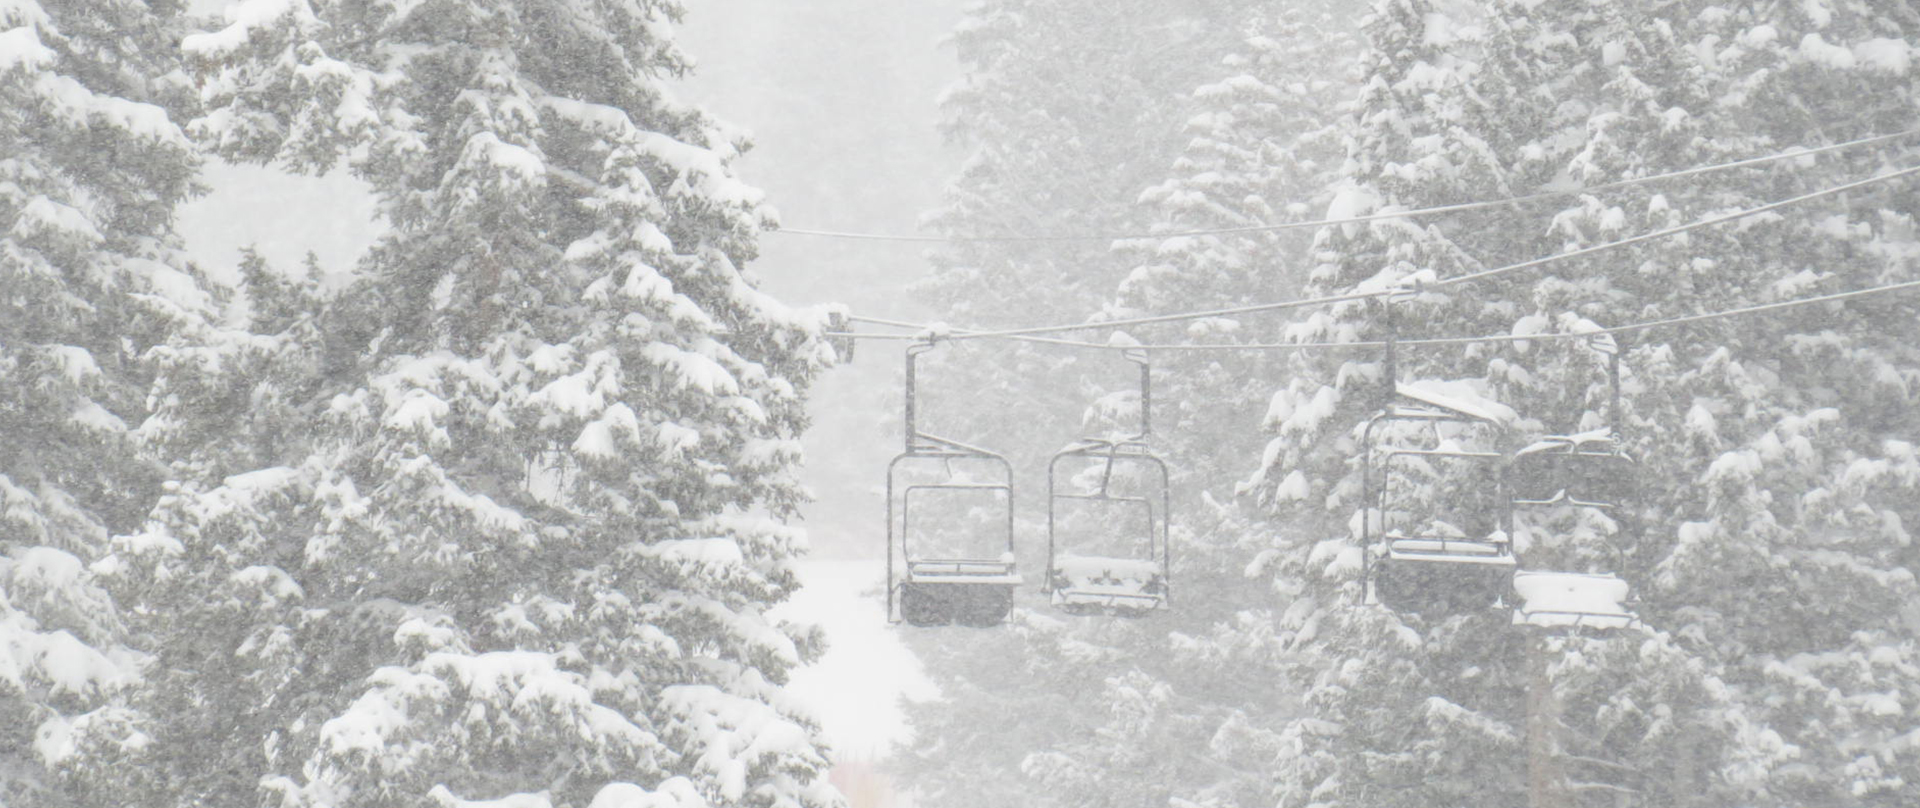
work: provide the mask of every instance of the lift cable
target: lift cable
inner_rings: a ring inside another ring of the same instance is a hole
[[[1920,279],[1805,298],[1787,300],[1732,309],[1574,332],[1550,332],[1534,334],[1504,334],[1458,337],[1422,338],[1395,340],[1393,344],[1400,347],[1450,345],[1497,342],[1545,341],[1571,339],[1589,339],[1599,335],[1621,333],[1742,316],[1804,306],[1920,289]],[[1333,349],[1380,348],[1389,344],[1385,341],[1216,344],[1182,343],[1122,345],[1073,340],[1050,340],[1054,343],[1086,348],[1115,349],[1123,348],[1152,351],[1279,351]],[[827,336],[890,340],[925,340],[925,336],[905,334],[871,334],[847,332],[831,333]]]
[[[1513,264],[1434,281],[1429,286],[1440,287],[1470,282],[1693,231],[1920,173],[1920,165],[1907,168],[1676,226]],[[950,339],[995,338],[1102,329],[1193,320],[1321,305],[1401,294],[1407,290],[1396,288],[1375,290],[1209,310],[1101,321],[997,330],[952,329]]]
[[[1116,344],[1103,344],[1080,340],[1041,337],[1025,335],[1011,335],[1001,338],[1017,341],[1078,347],[1129,347]],[[933,328],[931,324],[849,314],[846,319],[851,322],[910,329],[923,332]],[[848,332],[832,332],[830,336],[888,340],[921,340],[925,338],[917,334],[872,334]],[[978,333],[974,330],[946,328],[942,334],[968,336]]]
[[[1705,165],[1665,173],[1559,190],[1550,190],[1506,198],[1355,216],[1295,222],[1173,232],[1061,235],[922,236],[835,231],[782,227],[771,232],[788,235],[878,241],[929,243],[1050,242],[1116,241],[1134,239],[1156,239],[1290,230],[1454,213],[1578,195],[1648,183],[1804,157],[1896,140],[1920,133],[1920,127],[1890,134],[1872,136],[1814,148],[1786,151],[1724,163]]]
[[[991,337],[995,339],[1072,347],[1111,348],[1116,349],[1134,347],[1130,344],[1102,343],[1080,340],[1019,335]],[[929,338],[922,333],[870,333],[862,332],[831,331],[823,333],[826,337],[847,338],[858,340],[901,341],[925,341]],[[953,330],[950,335],[965,336],[971,333],[960,330]],[[859,322],[860,318],[850,316],[849,320]],[[926,331],[927,327],[921,327],[922,332]]]

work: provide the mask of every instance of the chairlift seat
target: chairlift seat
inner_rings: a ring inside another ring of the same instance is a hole
[[[1007,457],[977,446],[927,433],[918,426],[916,402],[918,357],[937,348],[936,340],[929,338],[907,346],[905,372],[905,450],[887,465],[887,577],[888,619],[893,621],[897,604],[899,619],[917,626],[951,625],[990,626],[1000,623],[1011,610],[1015,588],[1023,582],[1015,567],[1013,466]],[[916,555],[915,528],[928,518],[916,515],[913,506],[915,492],[945,492],[951,495],[991,499],[991,509],[970,511],[958,527],[974,539],[990,539],[1005,550],[994,557],[933,558]],[[944,473],[936,483],[906,475],[904,469],[932,468]]]
[[[1590,628],[1604,630],[1630,627],[1638,618],[1624,605],[1630,593],[1629,584],[1615,575],[1540,571],[1520,571],[1513,576],[1513,588],[1520,602],[1513,615],[1513,624],[1549,628]]]
[[[1002,621],[1011,609],[1014,589],[1024,582],[1012,561],[1001,559],[924,559],[908,561],[904,583],[900,587],[901,618],[916,626],[958,625],[975,626],[992,626]]]
[[[1167,601],[1166,571],[1163,562],[1146,559],[1090,556],[1060,556],[1055,558],[1049,577],[1053,605],[1069,612],[1104,611],[1117,614],[1141,614],[1165,606]]]
[[[1426,474],[1451,478],[1457,485],[1480,496],[1496,495],[1503,454],[1481,446],[1516,420],[1513,410],[1464,386],[1431,381],[1422,383],[1396,383],[1391,403],[1368,423],[1365,434],[1369,446],[1366,502],[1370,512],[1379,509],[1380,532],[1373,533],[1376,516],[1366,515],[1368,593],[1372,601],[1394,611],[1433,617],[1487,610],[1503,602],[1517,561],[1505,536],[1497,530],[1466,532],[1408,527],[1446,515],[1432,503],[1395,499],[1388,470],[1396,461],[1423,469]],[[1427,445],[1397,445],[1374,434],[1375,425],[1385,422],[1427,422],[1436,426],[1428,432]],[[1449,422],[1460,426],[1444,433],[1437,426]],[[1450,461],[1444,465],[1431,463],[1430,459]]]
[[[1377,566],[1374,589],[1375,600],[1395,611],[1417,613],[1430,616],[1468,612],[1497,606],[1509,587],[1517,559],[1500,533],[1481,539],[1433,535],[1415,536],[1389,535]]]
[[[907,574],[909,581],[928,583],[942,582],[957,583],[1001,583],[1015,585],[1023,582],[1012,561],[998,559],[914,559],[908,563]]]
[[[1478,540],[1431,538],[1389,538],[1386,551],[1389,558],[1438,561],[1459,561],[1469,563],[1512,563],[1513,558],[1504,544]]]

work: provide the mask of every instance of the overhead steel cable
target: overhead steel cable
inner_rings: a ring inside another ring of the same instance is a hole
[[[1872,136],[1819,147],[1774,153],[1730,162],[1700,166],[1652,175],[1584,186],[1549,190],[1511,197],[1365,215],[1273,224],[1154,233],[1035,235],[931,236],[865,233],[782,227],[771,232],[789,235],[864,240],[924,243],[1039,242],[1076,242],[1168,238],[1279,231],[1448,214],[1571,196],[1799,158],[1896,140],[1920,133],[1920,127],[1889,134]]]
[[[848,315],[847,321],[923,331],[933,328],[934,324],[927,324],[883,318],[869,317],[857,315]],[[1005,338],[1019,341],[1043,344],[1053,344],[1077,347],[1111,347],[1079,340],[1059,339],[1020,335]],[[917,334],[857,334],[853,332],[835,332],[835,336],[853,336],[862,338],[919,340],[924,338]],[[975,332],[967,329],[946,329],[946,333],[959,334],[971,334]]]
[[[1546,332],[1534,334],[1506,334],[1454,337],[1419,338],[1393,341],[1396,346],[1435,346],[1498,342],[1544,341],[1591,338],[1599,335],[1631,332],[1748,315],[1889,293],[1920,289],[1920,279],[1868,288],[1718,311],[1608,327],[1580,332]],[[1351,342],[1240,344],[1153,344],[1130,346],[1152,351],[1211,350],[1279,350],[1302,349],[1369,348],[1386,347],[1386,340]],[[1084,347],[1112,347],[1086,341]]]
[[[1474,281],[1689,232],[1919,173],[1920,165],[1904,169],[1676,226],[1513,264],[1434,281],[1431,286],[1447,286]],[[1400,294],[1408,290],[1395,288],[1317,297],[1217,309],[1102,321],[996,330],[955,330],[951,339],[992,338],[1104,329],[1115,329],[1129,326],[1176,322],[1321,305]]]
[[[1666,237],[1759,214],[1901,177],[1920,173],[1920,165],[1796,196],[1763,205],[1615,241],[1574,250],[1530,261],[1438,280],[1434,286],[1445,286],[1468,282],[1519,270]]]
[[[995,338],[1004,340],[1075,347],[1122,348],[1131,346],[1076,340],[1016,335]],[[908,334],[900,333],[895,334],[836,331],[828,331],[824,335],[837,338],[850,338],[859,340],[908,341],[925,341],[929,338],[921,333]],[[963,334],[966,332],[955,331],[954,334]]]
[[[1532,334],[1504,334],[1395,340],[1395,346],[1427,346],[1501,342],[1544,341],[1591,338],[1603,334],[1623,333],[1741,316],[1910,290],[1920,290],[1920,279],[1817,296],[1755,305],[1738,308],[1595,329],[1581,332],[1547,332]],[[1367,348],[1381,348],[1390,344],[1383,340],[1346,342],[1256,343],[1217,343],[1111,344],[1074,340],[1048,340],[1054,344],[1101,349],[1135,349],[1153,351],[1278,351]],[[828,335],[861,339],[906,340],[925,340],[926,336],[911,334],[870,334],[845,332]]]

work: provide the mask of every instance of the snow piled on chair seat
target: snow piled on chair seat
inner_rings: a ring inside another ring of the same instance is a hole
[[[1511,425],[1519,416],[1511,407],[1485,396],[1468,382],[1425,379],[1395,384],[1396,395],[1415,402],[1455,412],[1501,426]]]
[[[977,584],[1018,585],[1024,582],[1024,578],[1009,563],[979,562],[917,561],[910,564],[907,573],[907,580],[914,584]]]
[[[1004,553],[995,559],[914,559],[909,561],[907,567],[908,581],[916,583],[954,583],[1018,585],[1024,580],[1016,570],[1015,559],[1011,553]]]
[[[1521,601],[1513,620],[1514,624],[1547,627],[1580,626],[1599,628],[1624,628],[1635,619],[1623,604],[1630,592],[1627,582],[1609,574],[1596,574],[1524,571],[1514,574],[1514,588]]]
[[[544,791],[535,793],[517,793],[494,799],[463,799],[457,796],[443,784],[436,784],[428,793],[428,797],[433,803],[441,808],[552,808],[552,803],[548,793]]]
[[[1158,561],[1144,559],[1088,556],[1064,556],[1055,559],[1053,572],[1055,587],[1052,600],[1055,605],[1093,605],[1115,607],[1154,608],[1164,601],[1164,595],[1154,586],[1162,574],[1162,566]]]
[[[1146,582],[1161,573],[1161,565],[1157,561],[1145,559],[1087,556],[1062,556],[1055,559],[1054,568],[1059,574],[1072,581],[1089,581],[1099,578],[1112,578],[1121,580]]]

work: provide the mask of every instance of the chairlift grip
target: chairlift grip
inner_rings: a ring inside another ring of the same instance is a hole
[[[1139,432],[1134,439],[1144,441],[1151,433],[1151,404],[1152,398],[1151,387],[1151,366],[1148,354],[1144,349],[1133,348],[1123,351],[1123,357],[1139,366],[1140,405],[1139,424]]]

